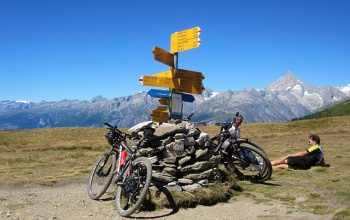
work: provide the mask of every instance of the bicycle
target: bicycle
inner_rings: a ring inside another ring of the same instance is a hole
[[[265,152],[258,144],[246,138],[237,138],[230,135],[229,130],[233,123],[218,123],[214,125],[220,126],[220,133],[214,137],[210,139],[210,143],[214,145],[214,152],[221,155],[222,162],[227,170],[231,173],[235,175],[238,179],[247,180],[254,182],[263,182],[267,180],[271,177],[272,173],[272,165]],[[234,122],[238,115],[237,113],[233,121]]]
[[[113,126],[106,122],[104,122],[110,131],[106,133],[105,136],[112,148],[103,153],[97,160],[94,165],[90,174],[87,186],[88,194],[91,199],[97,200],[106,192],[114,177],[114,183],[117,184],[116,195],[116,209],[120,216],[127,217],[134,213],[144,200],[148,191],[152,177],[152,166],[150,160],[145,157],[136,157],[137,149],[143,144],[143,138],[139,138],[135,148],[133,149],[128,146],[126,142],[126,138],[132,139],[130,135],[118,130],[116,126]],[[150,128],[141,128],[144,129],[144,135]]]

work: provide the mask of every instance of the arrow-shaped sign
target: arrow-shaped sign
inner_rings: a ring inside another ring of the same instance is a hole
[[[154,89],[152,89],[147,92],[151,97],[156,98],[170,98],[171,96],[171,92],[166,90]],[[194,96],[189,94],[181,93],[182,95],[182,101],[189,102],[191,103],[195,100]]]
[[[158,98],[170,98],[171,94],[170,91],[164,90],[154,89],[152,89],[147,92],[151,97]]]
[[[169,66],[174,68],[174,55],[165,50],[161,49],[160,47],[154,46],[153,50],[152,51],[154,59]]]
[[[180,92],[190,93],[195,94],[201,94],[204,89],[204,88],[201,81],[194,81],[186,79],[178,78],[169,78],[153,76],[142,75],[140,79],[139,80],[142,85],[147,86],[163,87],[171,89],[175,89]]]
[[[170,52],[172,53],[176,53],[182,51],[196,48],[200,45],[201,41],[199,38],[199,34],[201,33],[201,29],[199,27],[195,27],[195,28],[188,29],[183,31],[177,32],[171,35],[171,39]]]

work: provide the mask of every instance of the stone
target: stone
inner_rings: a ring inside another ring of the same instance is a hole
[[[160,161],[161,162],[159,163],[165,167],[177,168],[176,167],[176,165],[175,164],[165,163],[164,161]]]
[[[173,186],[177,185],[177,182],[175,181],[168,183],[167,186]]]
[[[178,133],[185,131],[185,128],[183,126],[179,125],[172,124],[168,123],[162,123],[162,124],[155,128],[156,129],[153,135],[154,135],[160,138],[165,137]]]
[[[162,140],[162,145],[165,146],[173,142],[174,140],[174,138],[170,136],[166,138],[167,139]]]
[[[187,136],[185,134],[181,133],[177,133],[177,135],[176,133],[174,137],[175,139],[176,140],[180,140],[185,138]]]
[[[152,173],[152,178],[153,178],[158,181],[162,182],[167,183],[174,181],[177,179],[176,177],[169,175],[156,172],[154,173]]]
[[[155,154],[162,151],[160,150],[162,149],[156,148],[152,148],[148,147],[150,148],[141,148],[138,150],[138,154],[146,156],[150,156]]]
[[[188,184],[193,184],[193,180],[185,178],[179,178],[178,181],[179,184],[190,185]]]
[[[206,161],[210,159],[215,153],[213,148],[209,148],[211,149],[208,149],[207,153],[201,156],[200,156],[196,159],[201,160],[202,160]]]
[[[193,192],[203,187],[199,184],[197,183],[193,183],[195,184],[187,185],[182,186],[182,189],[189,192]]]
[[[206,170],[212,168],[213,168],[213,164],[209,161],[199,161],[201,162],[197,162],[191,165],[187,165],[187,166],[181,168],[180,172],[186,172],[197,171]]]
[[[167,163],[175,164],[176,162],[176,157],[166,157],[168,158],[164,158],[164,162]]]
[[[187,154],[188,155],[194,155],[196,151],[195,146],[189,146],[189,147],[185,149],[185,151]]]
[[[153,122],[151,121],[145,121],[147,122],[143,122],[136,125],[132,127],[128,130],[130,134],[131,133],[136,132],[136,133],[140,131],[141,128],[145,126],[149,126],[153,124]]]
[[[184,145],[187,146],[194,146],[196,143],[195,139],[192,137],[185,137],[184,140]]]
[[[175,155],[171,149],[171,151],[169,150],[163,150],[163,157],[166,158],[171,157],[175,157]]]
[[[183,176],[183,178],[185,178],[193,180],[198,180],[210,177],[214,172],[215,174],[215,170],[214,169],[210,169],[208,170],[207,170],[203,172],[201,172],[191,173]]]
[[[214,155],[216,156],[212,156],[209,161],[213,164],[214,167],[216,167],[220,164],[221,160],[221,156],[219,155]]]
[[[172,142],[168,144],[165,146],[166,151],[167,150],[172,151],[174,150],[174,144],[176,143]]]
[[[203,156],[207,154],[208,153],[208,149],[198,149],[197,151],[196,149],[195,156],[196,154],[196,158],[198,158]]]
[[[198,128],[192,128],[190,129],[189,130],[189,131],[187,135],[187,137],[191,137],[199,135],[201,132]]]
[[[208,184],[208,179],[202,179],[197,182],[197,183],[203,186],[209,185]]]
[[[204,145],[206,141],[207,142],[209,139],[209,135],[206,133],[202,132],[199,137],[196,141],[198,145]]]
[[[169,190],[173,191],[182,192],[183,191],[182,187],[178,185],[170,186],[166,185],[168,186],[164,186]]]
[[[179,160],[178,162],[179,166],[182,166],[186,163],[190,161],[191,161],[191,157],[190,156],[186,156],[180,159]]]
[[[175,156],[178,157],[182,157],[186,155],[186,152],[184,150],[184,140],[175,140],[173,148]]]
[[[162,172],[164,174],[171,175],[172,176],[176,176],[178,172],[177,169],[176,169],[172,167],[165,167]]]

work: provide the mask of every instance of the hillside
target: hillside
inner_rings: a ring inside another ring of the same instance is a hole
[[[294,120],[315,119],[320,118],[330,117],[337,116],[345,116],[350,115],[350,100],[345,100],[347,101],[342,102],[324,110],[317,112],[313,114],[308,115],[298,119],[291,119]]]

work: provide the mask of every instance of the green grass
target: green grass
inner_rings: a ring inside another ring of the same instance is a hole
[[[350,100],[346,100],[346,101],[340,103],[322,111],[302,117],[300,120],[307,119],[313,119],[329,117],[338,116],[345,116],[350,115]],[[292,119],[295,120],[299,120],[297,119]]]

